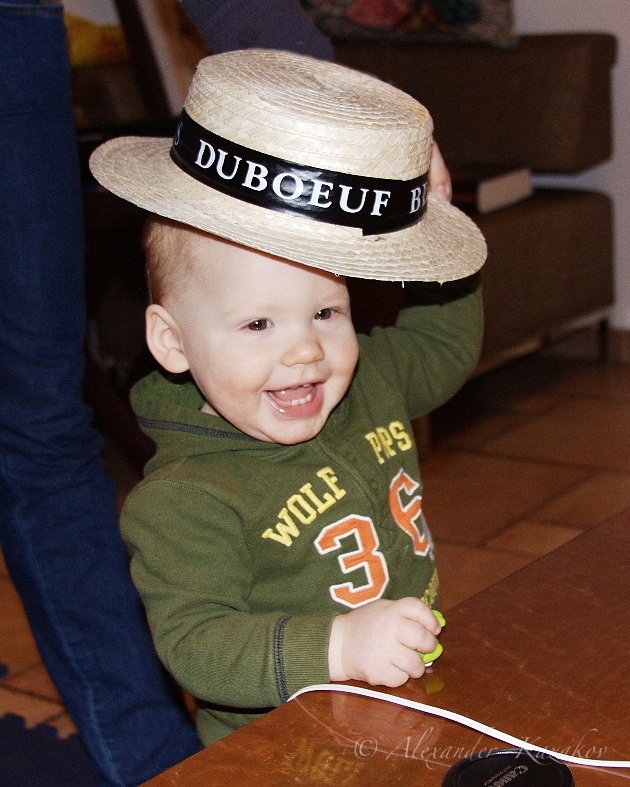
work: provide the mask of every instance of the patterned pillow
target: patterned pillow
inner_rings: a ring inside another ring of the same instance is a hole
[[[384,42],[405,41],[447,42],[461,40],[486,42],[504,48],[515,46],[518,40],[513,28],[512,0],[300,0],[315,24],[329,37],[350,40],[379,40]]]

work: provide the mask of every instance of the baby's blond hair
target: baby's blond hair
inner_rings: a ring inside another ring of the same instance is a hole
[[[190,284],[191,258],[189,243],[194,234],[205,234],[195,228],[152,213],[147,220],[144,228],[143,243],[149,300],[153,303],[164,305],[164,300]]]

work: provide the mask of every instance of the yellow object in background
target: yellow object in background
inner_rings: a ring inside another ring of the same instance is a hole
[[[128,58],[128,52],[122,28],[118,25],[99,25],[66,12],[64,16],[67,32],[70,62],[72,67],[80,67],[100,65],[123,61]]]

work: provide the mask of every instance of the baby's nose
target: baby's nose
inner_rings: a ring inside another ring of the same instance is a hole
[[[297,364],[308,364],[315,363],[324,359],[325,355],[322,345],[316,335],[312,331],[303,332],[293,338],[288,344],[282,356],[282,363],[287,366],[291,366]]]

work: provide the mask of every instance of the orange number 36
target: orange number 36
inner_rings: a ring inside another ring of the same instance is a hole
[[[388,567],[384,556],[379,549],[379,540],[372,520],[368,517],[351,515],[323,528],[314,543],[319,553],[323,555],[342,548],[342,539],[353,535],[357,545],[357,550],[342,553],[338,557],[339,564],[344,575],[363,567],[367,576],[367,583],[356,588],[350,581],[331,586],[330,591],[332,598],[343,605],[354,608],[381,597],[389,581]],[[389,497],[390,510],[397,525],[411,537],[415,553],[421,556],[426,555],[430,548],[430,543],[426,534],[420,530],[416,522],[421,513],[421,496],[416,496],[405,506],[400,499],[400,492],[404,490],[407,495],[412,495],[419,485],[401,469],[391,483]]]

